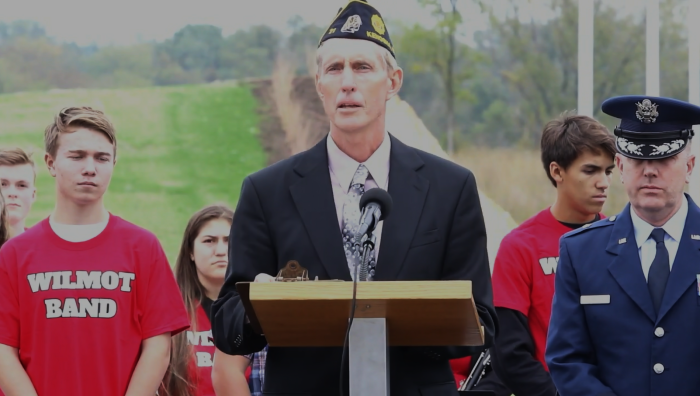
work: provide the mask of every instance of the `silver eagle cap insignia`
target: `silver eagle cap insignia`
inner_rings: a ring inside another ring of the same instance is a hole
[[[355,33],[359,30],[361,25],[362,25],[362,21],[359,15],[353,15],[349,17],[348,18],[345,23],[341,28],[341,32],[348,33]]]
[[[636,103],[637,108],[636,115],[639,120],[645,123],[654,123],[659,115],[657,109],[658,105],[654,104],[649,99],[645,99],[640,103]]]

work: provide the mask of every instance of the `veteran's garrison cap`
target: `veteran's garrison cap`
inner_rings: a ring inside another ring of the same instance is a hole
[[[395,57],[395,54],[391,40],[383,19],[378,10],[364,0],[351,0],[342,8],[340,8],[333,21],[323,35],[319,43],[319,47],[326,40],[334,38],[359,39],[367,40],[375,43],[385,48]]]

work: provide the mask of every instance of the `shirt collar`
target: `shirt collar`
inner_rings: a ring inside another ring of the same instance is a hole
[[[327,146],[329,166],[330,171],[335,175],[341,185],[345,190],[349,189],[354,175],[360,163],[351,158],[338,147],[329,133],[327,139]],[[383,141],[377,149],[364,163],[368,170],[370,175],[377,184],[378,188],[387,189],[386,185],[389,173],[389,166],[391,146],[391,142],[388,134],[385,130]]]
[[[679,242],[681,238],[685,223],[688,211],[688,205],[687,198],[683,195],[681,206],[677,212],[661,227],[674,241]],[[634,229],[635,237],[638,247],[641,247],[644,242],[650,237],[651,233],[655,227],[642,219],[638,216],[633,208],[630,208],[630,213]]]

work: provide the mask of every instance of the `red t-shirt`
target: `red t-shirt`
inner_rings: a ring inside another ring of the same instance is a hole
[[[516,310],[527,316],[529,329],[535,345],[535,358],[541,362],[548,371],[544,356],[554,290],[555,275],[559,257],[559,240],[562,235],[573,230],[554,219],[549,207],[524,222],[505,236],[500,245],[494,264],[492,277],[494,306]],[[601,213],[600,218],[606,218]]]
[[[455,380],[455,382],[458,388],[461,386],[462,381],[465,381],[469,375],[470,371],[469,370],[471,362],[471,356],[454,359],[449,361]]]
[[[19,358],[39,396],[95,396],[124,396],[139,358],[142,340],[168,332],[176,334],[189,327],[189,320],[172,271],[161,246],[154,234],[111,214],[108,225],[99,235],[87,241],[75,243],[63,240],[52,230],[47,219],[7,242],[0,250],[0,343],[19,349]]]
[[[215,396],[212,381],[212,374],[213,358],[215,350],[215,344],[209,339],[212,337],[211,324],[202,306],[199,305],[196,311],[196,331],[188,330],[186,334],[189,345],[193,348],[194,360],[191,366],[193,379],[196,384],[196,396]]]

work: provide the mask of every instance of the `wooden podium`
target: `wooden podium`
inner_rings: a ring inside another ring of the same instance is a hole
[[[372,281],[356,283],[356,309],[348,340],[350,389],[350,396],[360,395],[389,396],[388,346],[478,346],[484,344],[484,336],[472,296],[471,281]],[[352,305],[353,283],[342,281],[293,281],[264,283],[241,282],[236,285],[252,327],[265,336],[271,347],[343,347]]]

